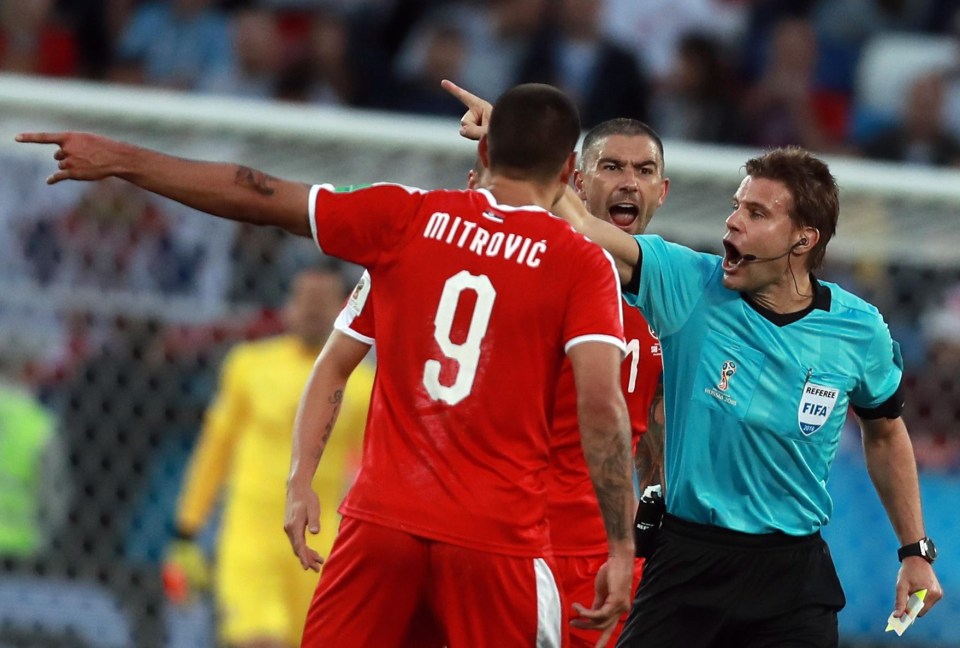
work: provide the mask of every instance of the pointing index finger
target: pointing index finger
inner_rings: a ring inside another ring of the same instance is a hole
[[[481,109],[486,102],[479,97],[464,89],[451,81],[445,79],[441,81],[441,87],[451,94],[467,107],[471,109]]]
[[[15,141],[22,143],[57,144],[58,145],[62,144],[65,138],[65,133],[58,133],[38,132],[36,133],[21,133],[16,136]]]

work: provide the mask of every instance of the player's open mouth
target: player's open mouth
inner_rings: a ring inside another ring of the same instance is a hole
[[[623,202],[617,203],[611,206],[608,211],[612,223],[621,228],[627,228],[633,225],[639,215],[640,211],[637,205],[630,203]]]
[[[743,257],[739,250],[733,244],[726,240],[722,241],[724,250],[724,254],[722,266],[725,271],[730,271],[738,267],[742,261]]]

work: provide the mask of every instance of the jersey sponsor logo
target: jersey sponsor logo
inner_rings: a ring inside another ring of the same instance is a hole
[[[729,381],[736,372],[737,368],[736,364],[731,360],[727,360],[722,364],[720,375],[720,380],[716,386],[720,391],[725,392],[729,389]]]
[[[531,238],[516,234],[497,231],[492,233],[477,223],[457,216],[451,218],[450,214],[442,212],[435,212],[430,217],[423,232],[423,238],[432,239],[467,250],[479,256],[497,257],[533,268],[539,267],[543,256],[547,250],[546,240],[535,241]]]
[[[837,388],[808,382],[804,384],[802,396],[798,408],[798,424],[803,435],[808,436],[818,431],[829,418],[835,406],[839,393]]]

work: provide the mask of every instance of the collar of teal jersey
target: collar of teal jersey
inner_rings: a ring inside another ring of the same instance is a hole
[[[776,313],[756,303],[746,293],[740,293],[742,299],[759,314],[777,326],[785,326],[801,319],[815,309],[830,311],[832,296],[829,288],[821,284],[811,272],[810,281],[814,294],[812,301],[805,309],[791,313]]]

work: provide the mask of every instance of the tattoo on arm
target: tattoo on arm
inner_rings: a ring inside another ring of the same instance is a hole
[[[343,389],[336,389],[327,401],[333,406],[330,417],[325,426],[323,435],[315,451],[315,455],[314,459],[318,461],[322,455],[329,439],[338,417],[343,398]]]
[[[626,500],[627,494],[631,492],[630,484],[625,482],[624,475],[629,475],[629,446],[621,435],[617,435],[616,440],[602,449],[599,478],[596,482],[596,492],[608,536],[612,540],[620,540],[626,538],[631,531],[628,525],[624,524],[622,513],[627,504]]]
[[[269,183],[276,179],[264,173],[246,166],[238,166],[236,171],[235,180],[235,184],[244,187],[248,187],[260,194],[266,196],[272,196],[276,190]]]

